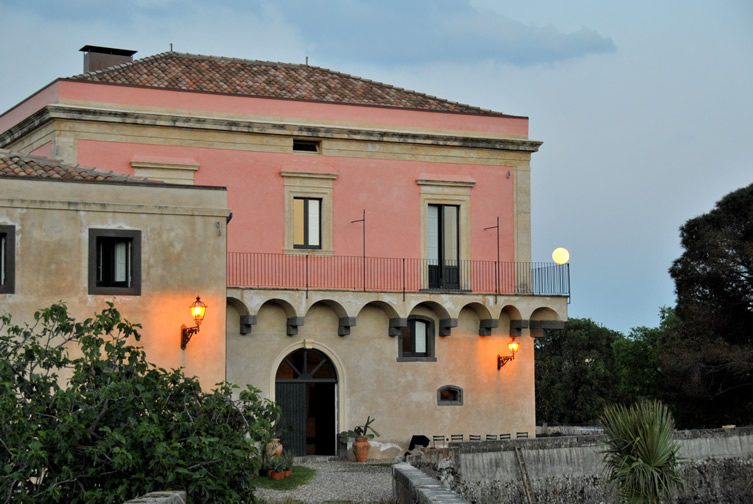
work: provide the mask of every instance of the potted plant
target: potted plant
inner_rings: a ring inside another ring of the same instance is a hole
[[[285,452],[282,457],[284,469],[285,477],[290,477],[292,474],[293,455],[289,452]]]
[[[375,436],[379,436],[379,433],[372,428],[371,424],[376,420],[368,416],[366,422],[362,425],[357,425],[354,429],[340,433],[339,436],[345,439],[354,439],[353,444],[353,452],[357,462],[364,462],[368,459],[368,455],[370,446],[369,439],[373,439]]]
[[[268,458],[268,475],[270,479],[275,480],[281,480],[285,478],[285,463],[282,456],[276,456]]]

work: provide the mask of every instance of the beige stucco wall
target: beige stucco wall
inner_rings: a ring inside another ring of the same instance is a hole
[[[150,360],[161,367],[171,368],[184,367],[188,375],[199,376],[204,387],[210,387],[225,377],[225,346],[226,218],[228,214],[226,193],[223,189],[159,187],[148,185],[124,185],[14,179],[0,180],[0,224],[14,224],[16,244],[15,293],[0,295],[0,311],[12,313],[15,322],[30,321],[35,310],[61,300],[66,302],[72,315],[77,318],[89,317],[106,306],[106,301],[112,300],[125,318],[143,325],[141,342]],[[129,296],[89,295],[87,286],[88,232],[89,228],[105,228],[141,230],[141,295]],[[185,351],[180,350],[180,324],[192,325],[188,307],[198,294],[209,307],[199,334],[194,337]]]
[[[507,344],[510,340],[510,319],[546,318],[565,320],[567,311],[567,298],[526,296],[498,297],[463,294],[406,294],[404,302],[401,294],[311,291],[306,298],[305,292],[230,289],[228,312],[228,380],[235,383],[256,385],[269,397],[274,398],[275,373],[283,358],[296,349],[304,347],[321,350],[333,360],[338,372],[338,430],[346,430],[365,420],[368,414],[376,418],[375,428],[382,434],[372,445],[371,458],[391,458],[406,448],[413,434],[436,435],[465,434],[494,434],[528,432],[532,438],[535,434],[534,342],[526,328],[518,339],[521,347],[514,360],[497,371],[496,354],[509,355]],[[447,337],[436,336],[436,362],[398,362],[398,338],[388,336],[389,317],[421,315],[433,318],[437,329],[440,317],[458,318],[458,324]],[[445,384],[463,388],[464,402],[463,406],[437,406],[437,389]],[[338,336],[338,319],[345,314],[356,318],[356,324],[347,336]],[[488,336],[479,336],[479,318],[497,318],[500,325]],[[248,336],[239,333],[240,314],[257,314],[257,320]],[[286,336],[286,320],[292,316],[305,317],[295,336]]]

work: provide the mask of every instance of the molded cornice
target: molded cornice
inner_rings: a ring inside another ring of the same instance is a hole
[[[307,137],[387,142],[488,149],[514,151],[536,152],[543,142],[525,139],[505,139],[409,132],[315,125],[231,119],[137,111],[129,111],[93,108],[70,105],[50,104],[0,135],[0,148],[11,144],[48,122],[56,119],[183,128]]]

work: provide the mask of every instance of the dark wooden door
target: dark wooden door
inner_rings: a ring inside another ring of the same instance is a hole
[[[278,382],[276,385],[276,401],[282,410],[281,421],[282,428],[281,439],[286,450],[290,451],[297,456],[301,456],[306,454],[306,383],[294,383]]]

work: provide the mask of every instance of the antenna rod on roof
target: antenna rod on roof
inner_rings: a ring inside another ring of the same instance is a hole
[[[170,45],[170,52],[173,52],[173,44],[172,42],[168,45]]]
[[[309,59],[307,55],[305,58],[305,63],[307,67],[308,65],[308,61]]]

